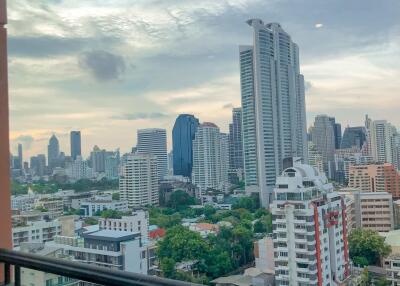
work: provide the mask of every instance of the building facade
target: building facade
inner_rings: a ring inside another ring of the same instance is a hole
[[[324,170],[325,174],[329,176],[330,170],[330,164],[332,164],[334,160],[335,148],[335,138],[334,129],[332,123],[330,119],[327,115],[319,115],[315,117],[315,119],[312,134],[312,140],[317,150],[322,156]]]
[[[246,186],[250,191],[254,190],[260,193],[261,201],[264,206],[268,206],[270,201],[276,177],[283,170],[283,162],[285,158],[296,156],[301,157],[307,162],[307,147],[305,105],[304,92],[304,77],[300,74],[299,61],[299,48],[291,39],[290,35],[286,33],[278,23],[265,24],[259,19],[251,19],[246,22],[253,28],[253,46],[240,46],[240,65],[243,119],[243,133]],[[257,184],[253,181],[257,177]]]
[[[71,156],[72,160],[75,160],[77,157],[82,155],[81,150],[81,132],[79,131],[71,131],[70,134],[70,140]]]
[[[366,132],[365,127],[346,127],[344,131],[344,132],[340,147],[342,149],[346,149],[351,148],[355,146],[360,150],[361,150],[363,146],[366,141]]]
[[[202,192],[208,189],[220,190],[222,191],[227,189],[228,185],[228,169],[229,165],[228,148],[228,136],[225,134],[221,134],[219,128],[213,123],[206,122],[201,124],[197,129],[194,141],[193,142],[193,160],[192,181],[198,188]]]
[[[127,155],[122,164],[120,172],[119,187],[121,200],[128,202],[128,207],[130,208],[151,205],[159,205],[159,174],[157,170],[158,163],[156,155],[135,153]]]
[[[352,188],[356,188],[363,192],[387,192],[391,194],[395,200],[400,199],[400,175],[393,165],[388,163],[382,164],[354,165],[349,167],[349,181],[348,186]]]
[[[167,175],[168,163],[166,131],[165,129],[153,128],[143,129],[138,130],[137,135],[137,153],[144,153],[151,154],[156,156],[157,162],[157,167],[159,175],[159,179],[161,179]]]
[[[243,148],[242,125],[242,108],[233,108],[232,113],[232,122],[229,126],[229,170],[243,170],[244,165],[243,156]]]
[[[188,114],[180,114],[176,120],[172,131],[173,149],[173,175],[180,175],[186,177],[191,177],[193,162],[193,154],[192,143],[194,139],[197,128],[199,125],[199,120],[192,115]]]
[[[59,142],[56,136],[53,134],[49,141],[48,148],[48,165],[50,169],[54,169],[54,168],[59,166],[59,161],[60,151]]]
[[[326,176],[310,166],[295,162],[293,166],[286,169],[277,179],[274,194],[275,198],[271,206],[273,218],[273,234],[275,265],[275,277],[276,285],[335,285],[349,276],[349,261],[347,239],[346,207],[342,198],[338,193],[334,192],[332,184],[328,183]]]

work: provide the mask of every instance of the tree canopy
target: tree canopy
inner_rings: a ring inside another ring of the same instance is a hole
[[[352,231],[349,236],[348,240],[349,244],[349,251],[350,257],[353,261],[355,265],[365,266],[368,265],[378,265],[380,258],[389,255],[391,251],[391,247],[384,242],[384,238],[379,235],[378,232],[372,230],[364,229],[359,228]]]

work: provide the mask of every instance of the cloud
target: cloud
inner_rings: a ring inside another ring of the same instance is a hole
[[[30,57],[42,57],[57,56],[75,53],[81,49],[87,43],[87,39],[81,38],[68,38],[49,36],[38,36],[34,37],[30,36],[10,36],[8,40],[8,48],[11,56]]]
[[[168,116],[167,114],[159,112],[153,112],[151,113],[139,113],[125,114],[113,116],[111,117],[112,119],[123,120],[129,120],[131,121],[145,119],[158,119],[163,118]]]
[[[30,150],[31,147],[33,142],[34,142],[34,138],[32,136],[28,135],[21,135],[14,139],[15,142],[20,143],[22,144],[24,149],[26,150]]]
[[[232,103],[228,103],[222,106],[224,107],[222,108],[226,109],[230,109],[234,108],[234,105]]]
[[[79,66],[83,69],[88,71],[99,81],[110,81],[118,79],[122,76],[126,69],[126,65],[124,60],[121,56],[102,50],[95,50],[93,51],[82,53],[79,59]]]
[[[317,23],[316,25],[315,23],[315,28],[317,28],[318,29],[323,27],[324,25],[321,23]]]

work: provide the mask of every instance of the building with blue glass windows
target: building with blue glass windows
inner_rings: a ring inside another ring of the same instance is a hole
[[[196,131],[199,124],[199,120],[192,115],[188,114],[180,114],[177,118],[174,125],[172,133],[173,147],[173,175],[180,175],[186,177],[191,177],[193,161],[193,156],[192,141],[194,140]]]

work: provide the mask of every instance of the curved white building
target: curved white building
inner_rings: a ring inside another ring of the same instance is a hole
[[[277,177],[274,193],[274,200],[271,206],[273,217],[273,232],[276,285],[292,285],[305,286],[316,285],[320,286],[337,285],[349,275],[349,261],[347,239],[346,214],[344,202],[341,196],[333,190],[332,184],[328,183],[327,177],[309,165],[294,162],[293,166],[284,170],[281,176]]]

